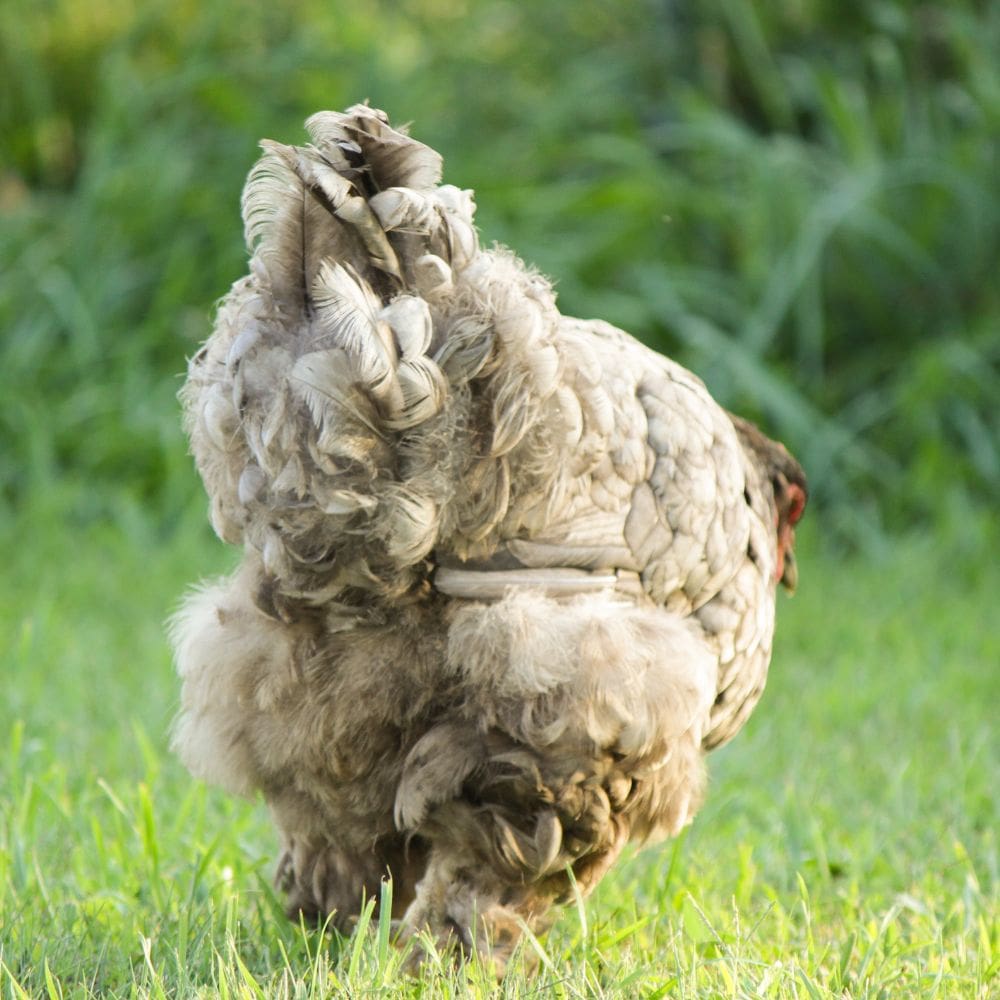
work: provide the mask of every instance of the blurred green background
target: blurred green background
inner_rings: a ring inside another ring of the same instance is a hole
[[[180,431],[175,395],[186,358],[210,331],[213,303],[245,269],[237,197],[261,136],[297,143],[307,114],[368,99],[445,154],[447,180],[476,190],[483,240],[506,242],[557,281],[564,312],[607,318],[694,368],[726,404],[754,416],[800,456],[814,483],[816,522],[837,544],[866,546],[905,528],[950,534],[1000,497],[1000,283],[997,279],[1000,6],[986,2],[778,0],[774,3],[562,0],[525,3],[470,0],[297,0],[281,4],[179,0],[4,0],[0,10],[0,498],[8,524],[57,530],[107,521],[161,540],[203,501]]]

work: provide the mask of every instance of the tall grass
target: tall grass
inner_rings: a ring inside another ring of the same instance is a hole
[[[803,457],[831,523],[856,536],[861,524],[898,526],[993,499],[1000,488],[998,247],[996,135],[1000,119],[1000,17],[994,4],[873,2],[851,7],[813,0],[759,6],[718,0],[694,7],[649,0],[613,7],[590,0],[556,0],[530,5],[428,0],[360,5],[302,0],[270,9],[256,5],[8,0],[0,11],[0,258],[0,394],[0,489],[7,504],[20,505],[60,484],[75,483],[73,509],[86,520],[132,502],[170,519],[193,489],[171,401],[184,358],[209,329],[213,301],[243,269],[236,197],[261,135],[298,141],[306,114],[369,97],[445,152],[449,180],[478,189],[483,237],[508,242],[557,280],[566,311],[609,318],[694,366],[724,401],[757,415]]]
[[[777,653],[765,699],[735,742],[709,758],[711,785],[705,806],[684,839],[629,857],[609,874],[585,908],[570,906],[544,941],[538,974],[529,981],[516,970],[504,986],[506,996],[687,997],[927,997],[987,1000],[1000,981],[1000,803],[994,781],[1000,765],[993,706],[1000,633],[982,628],[1000,586],[999,566],[959,557],[932,539],[900,542],[880,561],[830,558],[806,523],[802,559],[809,573],[794,601],[781,601]],[[0,657],[7,681],[0,709],[0,997],[450,997],[494,996],[484,969],[431,961],[419,979],[408,978],[385,924],[363,921],[348,941],[287,922],[270,887],[276,844],[263,808],[195,783],[168,754],[166,731],[176,706],[176,683],[159,630],[159,616],[193,574],[219,572],[228,560],[218,546],[207,546],[192,520],[169,545],[141,544],[121,525],[93,525],[76,534],[77,552],[61,559],[55,539],[42,550],[7,544],[8,571],[0,582]],[[996,547],[997,528],[980,519],[978,545]]]

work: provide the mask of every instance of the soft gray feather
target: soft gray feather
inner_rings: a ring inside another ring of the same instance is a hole
[[[192,771],[242,793],[263,792],[282,835],[279,879],[292,913],[331,914],[343,931],[389,871],[403,927],[477,950],[501,972],[525,926],[543,930],[551,904],[592,890],[629,840],[647,842],[674,835],[692,820],[704,792],[704,752],[735,736],[762,693],[770,657],[777,580],[793,586],[792,530],[805,502],[805,477],[787,451],[717,404],[697,377],[606,323],[561,316],[550,283],[503,248],[480,248],[471,192],[441,182],[441,158],[374,109],[362,105],[309,118],[310,145],[265,144],[241,200],[251,268],[222,301],[211,338],[192,360],[181,397],[192,450],[210,498],[212,523],[222,539],[244,547],[237,573],[191,594],[175,621],[173,638],[184,689],[173,742]]]

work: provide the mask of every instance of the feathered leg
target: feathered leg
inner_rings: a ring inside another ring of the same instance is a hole
[[[588,895],[619,856],[628,839],[629,824],[613,816],[607,827],[608,839],[602,848],[569,865],[532,880],[526,870],[522,883],[503,876],[452,841],[432,848],[425,874],[416,887],[416,895],[403,917],[404,931],[411,935],[427,929],[438,947],[444,950],[456,945],[466,955],[474,954],[501,979],[504,975],[526,929],[536,936],[548,931],[553,919],[553,904],[566,902],[572,897],[572,881],[584,897]],[[529,950],[522,958],[531,965],[537,960]]]
[[[448,657],[467,682],[459,708],[415,743],[405,762],[396,800],[396,825],[419,833],[431,846],[430,862],[404,921],[413,932],[426,926],[441,944],[455,937],[464,950],[478,952],[501,976],[526,926],[541,932],[551,905],[571,900],[574,888],[589,895],[630,839],[649,840],[676,834],[694,815],[704,782],[699,741],[714,689],[714,658],[682,621],[624,604],[605,594],[555,601],[537,595],[512,594],[493,605],[470,604],[452,614]]]
[[[549,900],[533,899],[526,893],[514,893],[483,868],[482,863],[449,849],[433,850],[424,876],[418,884],[415,898],[406,911],[403,920],[403,932],[407,937],[428,930],[438,948],[445,951],[457,946],[466,955],[476,954],[482,962],[493,970],[498,979],[503,977],[526,926],[538,934],[548,927]],[[418,965],[422,957],[418,951],[412,959]],[[522,898],[509,899],[519,894]]]
[[[393,882],[393,917],[400,918],[414,898],[416,883],[426,864],[426,849],[418,837],[408,842],[401,835],[389,834],[360,846],[347,837],[340,837],[322,821],[322,812],[306,797],[286,792],[271,801],[272,813],[281,836],[282,846],[275,877],[276,887],[286,894],[286,911],[293,920],[301,915],[310,920],[323,921],[329,918],[331,925],[343,933],[350,932],[366,899],[379,900],[382,879],[391,878]]]

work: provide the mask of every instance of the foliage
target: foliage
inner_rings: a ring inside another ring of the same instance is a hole
[[[565,310],[614,320],[694,366],[723,400],[758,416],[802,457],[833,524],[855,537],[860,522],[914,523],[949,503],[990,500],[1000,488],[1000,310],[995,139],[1000,121],[1000,11],[969,0],[934,5],[882,0],[846,7],[828,0],[784,0],[778,4],[548,1],[540,4],[428,0],[359,4],[306,0],[280,5],[9,0],[0,10],[0,254],[1,497],[19,507],[61,478],[79,482],[78,516],[103,516],[127,494],[168,519],[193,489],[172,401],[183,359],[207,333],[213,301],[243,269],[236,197],[260,135],[298,141],[306,114],[369,97],[445,152],[449,179],[478,189],[483,236],[509,243],[558,279]]]

